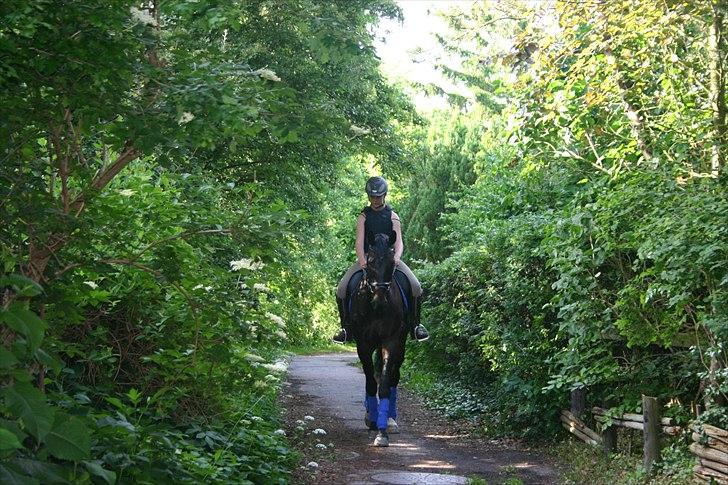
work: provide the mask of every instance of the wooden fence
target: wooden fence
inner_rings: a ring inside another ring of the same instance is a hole
[[[644,439],[643,456],[643,465],[649,474],[654,463],[660,459],[660,443],[662,435],[679,435],[687,431],[692,431],[691,435],[693,442],[690,446],[690,450],[697,457],[697,463],[693,470],[696,483],[728,485],[728,431],[705,424],[694,424],[686,429],[675,425],[671,418],[660,417],[660,406],[656,398],[643,395],[643,414],[626,413],[620,416],[608,416],[606,410],[600,407],[590,408],[595,422],[610,424],[600,433],[590,429],[583,420],[586,413],[584,389],[572,391],[571,402],[571,409],[561,411],[560,419],[564,428],[581,440],[595,446],[602,446],[606,455],[616,452],[616,432],[618,427],[642,431]]]

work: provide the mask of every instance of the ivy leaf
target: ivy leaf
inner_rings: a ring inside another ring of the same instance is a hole
[[[45,395],[28,383],[19,382],[5,389],[4,393],[6,406],[13,415],[22,419],[28,431],[41,442],[50,430],[53,422],[54,414],[54,410],[46,402]]]
[[[8,430],[0,427],[0,451],[6,451],[18,449],[22,448],[22,445],[15,434]]]
[[[42,340],[44,332],[47,326],[35,313],[25,308],[20,303],[15,303],[6,310],[0,313],[0,320],[4,321],[10,328],[20,333],[26,337],[30,345],[31,352],[36,350]]]
[[[58,458],[63,459],[77,461],[90,457],[91,442],[89,430],[82,421],[77,418],[69,416],[64,413],[58,413],[55,424],[46,437],[46,442],[49,453]]]

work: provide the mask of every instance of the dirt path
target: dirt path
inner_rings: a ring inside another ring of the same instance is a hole
[[[354,353],[294,357],[290,365],[288,379],[283,395],[283,404],[287,411],[287,433],[302,454],[302,461],[294,476],[294,483],[363,485],[368,484],[467,484],[470,478],[482,478],[489,485],[505,483],[546,484],[558,483],[558,473],[544,458],[517,445],[469,437],[467,432],[423,407],[421,401],[403,389],[399,398],[399,422],[401,433],[391,435],[388,449],[371,446],[376,433],[367,431],[363,422],[364,376],[356,365],[358,361]]]

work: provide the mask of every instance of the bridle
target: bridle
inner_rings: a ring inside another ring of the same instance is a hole
[[[370,293],[375,293],[377,290],[382,289],[388,292],[393,282],[394,274],[394,269],[388,281],[384,282],[380,282],[376,281],[372,282],[369,278],[369,275],[366,268],[362,268],[363,274],[362,282],[366,286]]]

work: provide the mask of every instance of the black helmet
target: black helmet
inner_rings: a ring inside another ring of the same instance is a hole
[[[372,197],[379,197],[387,194],[388,188],[387,183],[385,179],[379,176],[375,176],[368,179],[365,189],[367,194]]]

